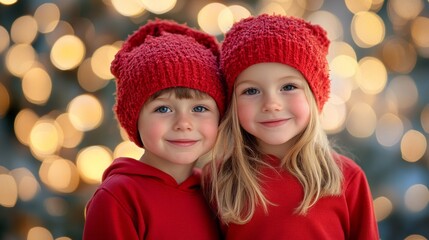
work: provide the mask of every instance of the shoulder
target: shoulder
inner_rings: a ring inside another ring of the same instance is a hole
[[[366,178],[364,173],[361,167],[353,160],[343,155],[339,154],[335,154],[335,159],[338,163],[342,171],[344,179],[344,184],[348,185],[353,182],[358,181],[358,182],[363,180],[366,181]]]
[[[354,174],[358,172],[362,171],[361,167],[353,160],[348,157],[345,156],[340,154],[335,154],[334,157],[337,162],[342,170],[343,172],[343,174]]]
[[[100,188],[105,189],[111,189],[122,188],[126,188],[126,186],[130,184],[132,177],[132,175],[119,174],[115,174],[110,176],[109,176],[101,183]]]
[[[366,205],[362,202],[372,202],[372,199],[368,181],[364,172],[358,164],[349,158],[342,155],[337,155],[336,158],[339,163],[343,173],[343,190],[345,195],[348,200],[349,204],[354,204],[359,204],[358,201],[362,205]]]
[[[142,190],[147,190],[147,183],[140,180],[136,179],[138,177],[131,175],[119,174],[115,174],[106,178],[100,185],[96,191],[91,199],[91,202],[110,208],[115,209],[121,209],[128,213],[126,214],[132,215],[135,209],[139,206],[143,204],[145,198],[150,197],[150,193]]]
[[[130,194],[131,189],[133,189],[133,187],[129,186],[133,183],[130,180],[130,176],[120,174],[116,174],[111,176],[110,176],[103,181],[98,188],[95,193],[94,196],[103,197],[103,198],[108,196],[106,195],[108,195],[117,201],[121,202],[122,200],[121,199],[126,196]]]

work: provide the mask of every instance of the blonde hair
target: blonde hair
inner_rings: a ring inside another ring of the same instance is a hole
[[[233,93],[232,101],[224,119],[219,128],[219,135],[213,150],[213,160],[209,166],[208,183],[203,184],[211,202],[216,205],[219,214],[223,222],[240,224],[248,222],[252,217],[258,204],[267,212],[268,205],[276,204],[269,201],[265,196],[261,184],[261,177],[260,168],[267,165],[262,158],[264,154],[259,149],[256,143],[255,137],[246,132],[240,125],[237,114],[237,107],[235,93]],[[333,157],[334,153],[330,145],[326,134],[321,127],[317,105],[309,88],[306,84],[305,93],[310,106],[311,116],[307,127],[298,137],[296,142],[281,161],[281,167],[295,176],[303,186],[304,196],[300,204],[295,210],[295,214],[305,215],[308,211],[321,197],[331,195],[339,195],[341,191],[342,175],[341,168]]]

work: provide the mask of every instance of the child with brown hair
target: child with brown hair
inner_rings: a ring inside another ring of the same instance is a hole
[[[83,239],[217,239],[219,235],[217,220],[203,196],[200,185],[200,173],[194,169],[197,160],[212,149],[216,139],[219,122],[224,112],[224,101],[225,95],[218,68],[219,46],[214,37],[173,21],[158,20],[149,22],[129,37],[116,55],[111,67],[111,71],[117,79],[117,86],[115,110],[119,122],[134,143],[145,150],[139,160],[123,157],[116,159],[104,173],[101,184],[87,205]]]

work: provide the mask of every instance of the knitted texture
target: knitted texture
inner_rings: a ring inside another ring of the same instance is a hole
[[[225,107],[225,90],[220,78],[218,62],[219,58],[219,45],[215,38],[207,34],[172,21],[158,19],[149,22],[130,35],[116,55],[111,65],[111,71],[116,78],[116,103],[114,107],[118,121],[125,130],[132,141],[139,146],[143,147],[138,131],[138,121],[140,112],[146,100],[155,93],[168,88],[183,87],[194,89],[206,93],[214,99],[222,117]]]
[[[234,83],[236,79],[242,71],[254,64],[268,62],[275,62],[285,64],[291,66],[300,71],[307,81],[313,93],[320,111],[322,110],[325,103],[328,100],[330,91],[329,68],[326,58],[328,52],[329,42],[326,31],[317,25],[313,25],[301,19],[287,16],[279,16],[263,14],[257,17],[249,17],[234,24],[226,35],[221,48],[221,57],[220,61],[221,69],[225,75],[227,84],[228,98],[231,99]]]

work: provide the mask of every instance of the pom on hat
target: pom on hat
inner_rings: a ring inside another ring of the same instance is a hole
[[[198,90],[207,94],[214,99],[222,117],[225,107],[225,95],[224,86],[221,81],[218,64],[219,54],[219,45],[214,37],[173,21],[158,19],[154,21],[150,21],[128,37],[116,55],[111,65],[111,71],[116,78],[116,103],[114,107],[118,121],[125,130],[132,141],[139,146],[143,147],[138,131],[138,120],[141,109],[148,98],[155,93],[168,88],[183,87]]]
[[[228,31],[222,44],[220,64],[226,79],[228,99],[231,98],[235,80],[242,71],[254,64],[266,62],[277,62],[291,66],[300,71],[307,81],[318,105],[320,112],[329,97],[330,90],[329,69],[326,57],[328,52],[329,45],[329,41],[325,30],[317,25],[313,25],[301,19],[292,17],[263,14],[257,17],[249,17],[234,24],[232,28]]]

